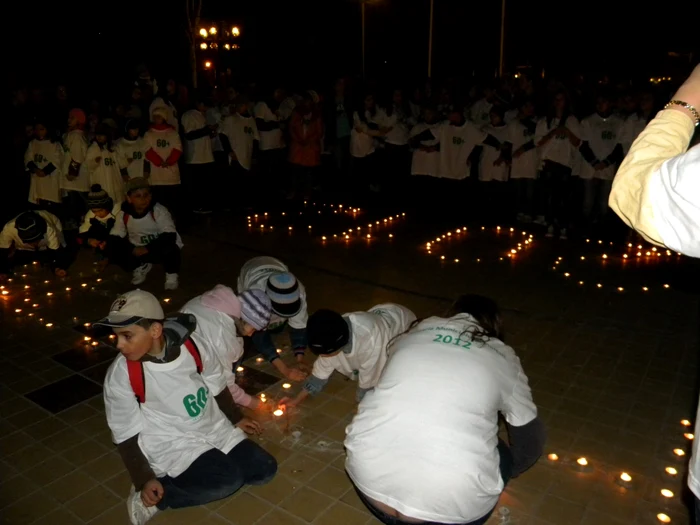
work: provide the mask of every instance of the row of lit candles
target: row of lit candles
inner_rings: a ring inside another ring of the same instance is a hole
[[[626,488],[630,488],[632,484],[632,476],[626,472],[622,472],[619,476],[617,483]],[[587,458],[583,457],[579,457],[576,461],[581,470],[585,471],[590,470],[590,464]],[[673,520],[666,513],[658,513],[656,517],[660,523],[669,523]],[[674,497],[674,491],[663,487],[660,491],[661,496],[665,498],[670,498]],[[674,477],[678,474],[678,470],[674,467],[668,465],[664,470],[669,476]],[[676,456],[681,457],[685,456],[685,452],[682,448],[677,448],[672,451]],[[557,453],[550,453],[547,457],[550,461],[555,462],[560,459]],[[691,427],[691,421],[684,419],[679,422],[684,427]],[[682,435],[687,439],[692,441],[695,436],[691,433],[687,432]]]
[[[554,265],[551,270],[557,271],[559,264],[563,261],[563,257],[558,257],[558,259],[554,261]],[[618,286],[614,288],[619,292],[624,292],[625,288],[621,286]],[[566,278],[572,277],[572,274],[569,272],[564,272],[562,275]],[[647,292],[651,289],[646,286],[642,286],[641,289],[643,292]],[[604,287],[602,283],[596,283],[596,288],[601,289]],[[664,284],[661,286],[665,289],[670,289],[670,284]],[[582,286],[586,283],[583,281],[578,281],[579,286]],[[581,259],[585,259],[582,256]]]
[[[367,239],[378,238],[378,235],[370,233],[364,234],[362,232],[362,227],[358,225],[355,229],[351,228],[346,231],[342,231],[340,234],[333,234],[333,238],[341,237],[348,241],[351,239],[351,235],[355,234],[359,237],[362,236]],[[384,225],[392,225],[395,219],[399,219],[406,216],[406,213],[402,213],[383,218],[372,223],[368,223],[367,227],[371,232],[373,227]],[[322,236],[321,240],[325,242],[329,238],[326,236]],[[387,238],[393,239],[394,235],[390,233]]]

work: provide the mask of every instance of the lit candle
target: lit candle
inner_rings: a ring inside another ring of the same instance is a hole
[[[261,363],[265,360],[261,357],[257,357],[259,358],[256,358],[256,361],[257,363]]]
[[[53,325],[53,323],[48,323],[45,325],[47,328],[51,328]]]
[[[393,238],[393,234],[389,234],[389,238]]]
[[[70,287],[66,287],[66,289],[65,290],[69,292],[70,290],[71,292],[71,288]]]
[[[577,459],[577,464],[583,467],[584,467],[588,466],[588,462],[586,458],[584,457],[582,457]]]
[[[93,346],[98,346],[99,343],[96,341],[94,341],[90,344]]]
[[[670,285],[666,284],[665,284],[662,286],[666,289],[669,289],[670,287]]]
[[[273,413],[273,415],[277,417],[282,417],[280,416],[284,415],[284,411],[281,409],[276,409]]]
[[[693,440],[694,438],[694,434],[690,433],[684,433],[684,437],[689,440]]]
[[[25,285],[24,288],[25,289],[30,289],[30,286],[29,285]]]
[[[687,427],[691,426],[691,422],[689,420],[685,419],[684,419],[680,421],[680,423],[681,425]]]
[[[628,483],[632,481],[632,477],[627,473],[626,472],[622,472],[620,476],[620,480],[623,482]]]
[[[555,453],[551,453],[547,456],[550,461],[557,461],[559,458],[559,456]]]
[[[673,450],[673,453],[679,457],[681,457],[685,456],[685,451],[679,448],[677,448]]]
[[[666,473],[672,476],[676,476],[678,472],[674,467],[666,467],[665,470]]]
[[[237,367],[236,371],[238,372],[242,372],[244,371],[244,367],[240,366],[238,367]]]
[[[282,388],[285,389],[290,389],[292,385],[289,383],[283,383]]]
[[[22,310],[20,308],[16,308],[15,311],[15,313],[21,313]]]
[[[667,498],[671,498],[675,495],[674,494],[671,490],[667,489],[661,489],[661,491],[660,492],[663,497]]]
[[[98,283],[102,281],[102,278],[98,278],[97,280],[96,278],[96,282],[98,282]]]
[[[83,283],[82,282],[81,287],[87,287],[87,283]]]
[[[642,287],[642,291],[646,292],[647,290],[648,292],[648,287]]]
[[[663,523],[669,523],[671,522],[671,518],[667,515],[663,513],[658,513],[657,516],[658,521],[662,522]]]
[[[282,353],[282,349],[278,349],[276,350],[278,354],[281,354]]]
[[[325,237],[324,235],[322,238],[323,241],[326,241],[327,239],[326,235]]]
[[[53,293],[51,292],[47,292],[47,294],[45,295],[49,296],[49,297],[53,295]]]
[[[168,303],[172,300],[169,298],[165,298],[164,297],[163,302]]]

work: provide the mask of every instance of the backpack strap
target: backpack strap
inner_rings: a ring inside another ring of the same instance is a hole
[[[196,345],[192,339],[188,338],[184,343],[187,349],[192,356],[195,361],[198,373],[201,374],[203,369],[202,358],[201,360],[201,355]]]
[[[128,213],[124,212],[123,215],[123,222],[125,227],[126,227],[130,216]]]
[[[155,213],[154,214],[154,209],[151,209],[150,214],[152,218],[153,221],[156,222]]]
[[[142,362],[138,361],[127,361],[127,369],[130,383],[133,391],[139,404],[145,403],[145,375]],[[198,374],[201,374],[203,370],[201,355],[194,341],[190,338],[185,341],[185,345],[195,362]]]
[[[139,404],[145,403],[145,377],[143,365],[140,361],[131,361],[127,360],[126,363],[130,383],[133,391]]]

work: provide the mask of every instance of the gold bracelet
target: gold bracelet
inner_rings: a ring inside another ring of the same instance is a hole
[[[664,106],[664,109],[668,109],[673,106],[679,106],[684,108],[688,110],[692,114],[695,121],[696,128],[700,123],[700,115],[693,105],[691,105],[686,102],[678,100],[672,100]]]

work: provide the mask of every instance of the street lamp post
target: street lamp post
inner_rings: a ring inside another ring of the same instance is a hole
[[[433,24],[434,4],[434,0],[430,0],[429,32],[428,53],[428,78],[431,78],[432,66],[432,56],[433,34]]]
[[[217,71],[217,67],[221,61],[219,60],[224,52],[240,49],[240,45],[234,41],[240,37],[241,33],[239,26],[225,22],[219,23],[203,23],[198,30],[199,41],[198,46],[203,53],[210,52],[215,53],[217,59],[215,63],[211,58],[205,55],[203,65],[205,70],[212,70],[216,78]]]
[[[499,78],[502,78],[504,73],[504,54],[505,32],[505,18],[506,0],[502,0],[501,19],[500,43],[499,64]]]

